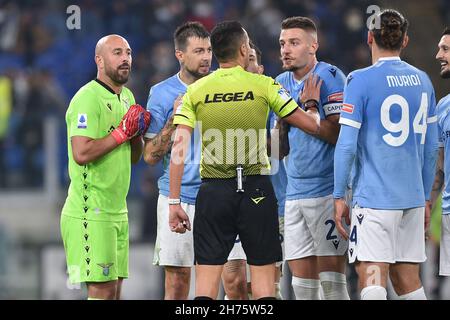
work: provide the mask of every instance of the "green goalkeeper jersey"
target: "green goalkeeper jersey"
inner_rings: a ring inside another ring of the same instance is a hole
[[[124,143],[95,161],[83,166],[77,164],[73,158],[71,142],[71,136],[82,136],[97,139],[103,138],[112,132],[118,125],[130,106],[135,103],[134,97],[130,90],[124,87],[119,96],[110,87],[98,80],[93,80],[81,88],[72,99],[66,114],[66,118],[68,142],[68,158],[69,176],[71,181],[62,214],[69,216],[88,220],[107,221],[127,221],[127,210],[126,199],[130,184],[131,168],[131,146],[129,142]]]
[[[197,123],[202,137],[202,154],[200,172],[202,178],[232,178],[236,176],[236,165],[242,165],[246,175],[270,174],[270,164],[267,157],[266,142],[267,131],[266,126],[270,108],[281,118],[288,116],[298,108],[297,104],[282,86],[269,77],[246,72],[241,66],[231,68],[219,69],[189,86],[183,99],[183,103],[177,110],[174,120],[174,124],[182,124],[194,128]]]

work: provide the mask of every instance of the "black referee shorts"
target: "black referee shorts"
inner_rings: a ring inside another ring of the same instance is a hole
[[[247,258],[247,262],[251,265],[266,265],[282,260],[282,254],[279,234],[277,202],[269,176],[255,175],[257,176],[246,176],[243,185],[244,193],[236,193],[237,184],[235,179],[203,179],[196,201],[195,214],[195,221],[193,225],[194,249],[196,263],[204,265],[220,265],[226,263],[229,254],[234,244],[238,233]]]

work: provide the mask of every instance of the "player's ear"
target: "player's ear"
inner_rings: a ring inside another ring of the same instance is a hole
[[[264,66],[262,65],[258,65],[258,74],[263,74],[264,72]]]
[[[401,49],[402,49],[406,48],[409,42],[409,38],[407,34],[405,34],[405,37],[404,37]]]
[[[176,49],[175,52],[175,56],[179,62],[183,62],[184,58],[184,54],[183,51]]]
[[[103,57],[99,55],[95,55],[95,62],[97,66],[99,69],[103,69],[104,68],[104,64]]]
[[[370,47],[372,46],[374,39],[373,33],[372,31],[368,31],[367,38],[367,43],[369,46]]]
[[[319,45],[318,41],[313,40],[313,42],[311,44],[311,55],[315,55],[319,47]]]

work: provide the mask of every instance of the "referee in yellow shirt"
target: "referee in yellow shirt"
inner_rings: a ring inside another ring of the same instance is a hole
[[[183,100],[174,117],[174,123],[177,127],[171,155],[170,174],[169,224],[172,231],[182,233],[192,228],[189,219],[179,203],[180,188],[185,159],[194,128],[198,128],[201,135],[202,157],[200,171],[202,182],[196,201],[195,224],[193,232],[196,269],[196,299],[217,299],[222,269],[232,248],[237,235],[239,235],[250,266],[253,297],[257,299],[275,299],[275,262],[281,260],[281,247],[278,236],[277,203],[269,176],[270,166],[266,149],[266,123],[270,109],[289,123],[311,134],[317,134],[320,130],[317,103],[321,82],[314,78],[309,79],[305,90],[309,90],[313,98],[305,103],[306,112],[298,107],[296,103],[283,88],[270,77],[246,72],[249,61],[249,36],[238,21],[228,21],[216,25],[211,34],[212,50],[219,63],[219,69],[189,86]]]

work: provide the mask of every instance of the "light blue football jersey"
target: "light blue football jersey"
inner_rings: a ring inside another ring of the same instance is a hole
[[[335,198],[343,196],[351,165],[348,151],[354,145],[355,173],[353,181],[353,205],[376,209],[405,209],[424,206],[426,198],[428,198],[433,180],[438,142],[436,108],[434,90],[428,76],[422,71],[395,57],[381,59],[370,67],[352,72],[348,77],[344,95],[344,102],[340,117],[341,131],[335,153]],[[356,131],[355,135],[348,134]]]
[[[450,111],[450,94],[445,97],[441,99],[437,106],[438,125],[440,141],[441,145],[444,149],[444,159],[447,159],[444,163],[444,190],[442,196],[442,214],[450,214],[450,162],[448,159],[450,159],[450,117],[448,116]]]
[[[288,184],[287,178],[284,161],[284,159],[281,161],[271,156],[271,180],[277,200],[278,208],[278,216],[284,216],[287,182]],[[269,114],[268,123],[268,130],[273,129],[276,125],[277,116],[272,110]]]
[[[334,180],[333,165],[334,145],[328,143],[310,135],[295,127],[290,127],[288,136],[289,138],[290,152],[286,160],[286,169],[288,180],[286,195],[286,200],[291,200],[322,197],[333,193]],[[323,81],[320,93],[320,103],[319,110],[321,119],[325,119],[328,116],[338,114],[342,106],[343,90],[345,83],[345,76],[342,71],[336,67],[324,62],[318,62],[312,72],[320,77]],[[288,71],[279,75],[276,79],[290,94],[297,102],[300,106],[300,94],[304,85],[304,81],[298,81],[294,78],[293,73]]]
[[[147,138],[152,138],[159,133],[173,113],[173,103],[178,96],[186,93],[187,85],[181,81],[178,74],[173,76],[153,86],[150,90],[147,106],[147,110],[151,112],[151,120],[150,125],[145,136]],[[200,148],[201,139],[194,137],[199,132],[195,129],[192,137],[191,146],[185,162],[184,172],[181,187],[181,201],[190,204],[195,204],[196,197],[201,183],[199,168],[201,153],[201,146]],[[164,171],[162,176],[158,179],[158,186],[160,194],[169,197],[169,173],[170,151],[163,157],[163,167]]]

